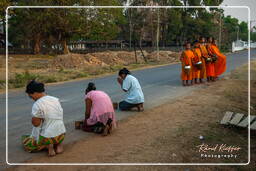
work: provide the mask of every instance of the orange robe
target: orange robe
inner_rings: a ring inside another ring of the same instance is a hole
[[[212,50],[212,51],[218,58],[216,62],[215,63],[215,72],[216,76],[218,76],[225,72],[226,70],[226,56],[222,54],[217,46],[213,44],[210,45],[210,46]]]
[[[206,62],[206,69],[207,77],[215,77],[216,76],[215,71],[215,63],[213,62]],[[207,51],[209,55],[208,57],[212,57],[210,56],[214,54],[210,45],[209,44],[205,47],[207,47]]]
[[[206,70],[206,65],[205,58],[203,57],[208,57],[209,56],[206,48],[204,45],[200,44],[199,49],[200,47],[201,52],[202,62],[202,68],[200,73],[200,77],[201,79],[205,79],[207,77]]]
[[[194,57],[194,55],[193,51],[189,50],[184,50],[186,51],[183,51],[180,60],[181,58],[182,66],[181,79],[184,80],[192,80],[193,78],[193,69],[192,60]],[[190,66],[190,72],[188,73],[186,73],[184,68],[186,67],[184,66]]]
[[[194,58],[192,59],[193,63],[193,64],[197,64],[196,63],[201,61],[202,63],[202,56],[200,48],[196,48],[193,50],[194,54]],[[194,66],[193,73],[193,78],[201,78],[201,70],[204,68],[199,69],[195,67]]]

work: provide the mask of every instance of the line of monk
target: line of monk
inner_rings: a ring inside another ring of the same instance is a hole
[[[187,41],[184,45],[185,49],[182,53],[180,59],[182,66],[181,77],[183,86],[187,86],[195,84],[204,83],[204,80],[207,80],[207,82],[213,82],[217,80],[218,76],[219,76],[225,72],[226,68],[226,56],[221,53],[218,47],[215,39],[211,37],[208,38],[206,43],[204,37],[200,37],[199,41],[196,40],[193,44],[193,48],[191,47],[191,43]]]

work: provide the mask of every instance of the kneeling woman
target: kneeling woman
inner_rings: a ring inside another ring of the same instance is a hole
[[[26,92],[30,98],[32,98],[35,102],[32,108],[32,123],[33,127],[32,134],[29,136],[26,135],[22,137],[23,144],[26,151],[30,152],[34,152],[39,151],[43,149],[48,148],[48,155],[53,156],[64,151],[63,150],[62,142],[63,142],[66,130],[63,121],[63,110],[60,103],[58,98],[51,96],[45,94],[44,84],[35,81],[31,81],[26,88]]]
[[[144,95],[141,88],[139,81],[133,76],[131,74],[129,70],[125,68],[124,68],[119,71],[119,76],[117,79],[118,83],[120,84],[123,91],[127,93],[126,96],[125,100],[121,101],[119,104],[119,109],[122,110],[130,110],[135,107],[137,107],[138,111],[142,111],[144,110],[143,106],[144,100]]]
[[[110,98],[105,92],[96,90],[96,87],[94,83],[89,83],[85,93],[86,93],[85,98],[86,111],[85,112],[85,120],[83,126],[83,130],[87,132],[93,132],[103,134],[104,136],[111,133],[113,127],[115,127],[115,114],[112,102]]]

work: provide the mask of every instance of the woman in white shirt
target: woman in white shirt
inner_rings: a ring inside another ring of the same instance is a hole
[[[124,68],[119,71],[119,76],[117,79],[118,83],[120,84],[123,91],[126,92],[126,98],[122,101],[119,104],[119,109],[122,110],[130,110],[135,107],[139,110],[137,111],[142,111],[144,110],[143,106],[144,100],[144,95],[142,91],[142,89],[138,80],[133,76],[131,74],[129,70],[125,68]]]
[[[29,136],[22,136],[23,143],[25,150],[30,152],[39,151],[45,148],[48,148],[48,155],[51,156],[55,156],[55,155],[63,152],[63,147],[62,143],[64,139],[66,130],[63,121],[63,110],[60,103],[58,98],[51,96],[45,94],[44,83],[39,83],[33,80],[28,84],[26,88],[26,92],[30,98],[32,98],[35,102],[32,108],[32,126],[33,124],[32,134]]]

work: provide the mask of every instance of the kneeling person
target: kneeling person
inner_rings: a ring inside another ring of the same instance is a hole
[[[53,156],[59,153],[63,153],[63,148],[62,143],[64,139],[66,130],[63,121],[63,110],[60,103],[58,98],[51,96],[45,94],[44,83],[39,83],[35,81],[31,81],[26,88],[26,92],[30,98],[32,98],[35,102],[32,108],[32,123],[33,127],[32,134],[23,136],[22,137],[23,144],[26,151],[30,152],[34,152],[42,150],[48,147],[48,155]]]
[[[138,80],[133,76],[131,74],[129,70],[125,68],[124,68],[119,71],[119,77],[117,78],[118,82],[121,86],[122,90],[127,93],[126,96],[125,100],[121,101],[119,104],[119,109],[122,110],[130,110],[135,107],[139,110],[137,111],[142,111],[144,110],[143,106],[144,100],[144,95],[142,91],[142,89]]]
[[[112,102],[110,98],[106,93],[102,91],[96,90],[96,87],[94,83],[89,83],[87,88],[86,90],[85,103],[86,107],[85,116],[85,120],[83,126],[83,130],[87,132],[91,132],[103,134],[104,136],[111,133],[113,127],[115,127],[115,114]]]

